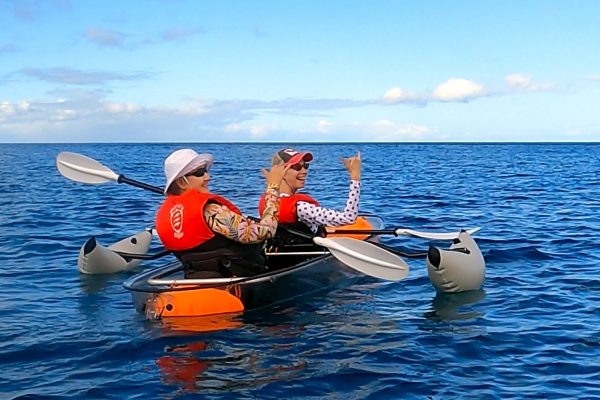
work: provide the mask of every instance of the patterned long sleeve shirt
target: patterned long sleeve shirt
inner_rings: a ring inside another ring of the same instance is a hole
[[[339,226],[354,223],[358,215],[358,210],[359,206],[361,185],[360,181],[351,180],[348,197],[344,210],[340,212],[332,209],[316,206],[313,204],[301,201],[297,203],[296,212],[299,220],[309,226],[312,231],[316,232],[320,226]]]
[[[211,203],[206,206],[204,212],[204,217],[210,229],[230,239],[244,244],[259,243],[274,236],[277,228],[279,209],[279,191],[273,187],[269,187],[265,193],[265,202],[266,206],[259,221],[253,220],[239,214],[222,205]]]

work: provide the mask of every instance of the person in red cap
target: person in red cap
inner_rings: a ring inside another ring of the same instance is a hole
[[[199,154],[191,149],[182,149],[174,152],[165,159],[164,168],[166,180],[165,189],[166,199],[156,214],[156,230],[166,249],[170,250],[183,262],[185,278],[202,278],[240,276],[247,276],[262,272],[266,266],[260,243],[274,236],[277,228],[279,205],[278,198],[281,181],[288,167],[283,165],[274,166],[268,171],[262,170],[266,178],[265,205],[259,221],[255,221],[242,215],[237,207],[228,200],[209,191],[208,186],[210,179],[209,169],[214,161],[211,154]]]
[[[304,188],[308,173],[309,162],[313,160],[313,155],[309,152],[301,152],[289,148],[276,152],[272,158],[272,166],[278,166],[282,165],[288,168],[285,173],[281,182],[280,197],[279,223],[302,230],[308,229],[314,234],[323,226],[340,226],[354,223],[357,217],[360,197],[361,159],[360,151],[356,156],[341,159],[350,177],[350,188],[344,211],[339,211],[323,207],[313,198],[307,194],[299,193],[300,189]],[[266,197],[262,196],[259,205],[259,212],[263,212],[266,206]]]

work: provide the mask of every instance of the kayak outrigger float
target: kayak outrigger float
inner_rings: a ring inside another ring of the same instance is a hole
[[[139,266],[141,262],[141,258],[127,258],[120,254],[127,253],[138,254],[146,254],[149,250],[152,239],[152,230],[144,230],[107,247],[100,245],[95,237],[90,237],[84,244],[80,250],[77,265],[79,272],[86,274],[108,274],[131,270]]]
[[[356,278],[367,275],[386,280],[401,280],[408,275],[409,267],[401,256],[414,258],[425,257],[429,277],[436,291],[450,293],[480,289],[485,275],[485,261],[478,246],[471,236],[478,228],[456,232],[431,233],[401,228],[386,230],[382,219],[375,215],[363,215],[351,226],[327,229],[325,236],[310,237],[312,243],[303,244],[298,248],[286,248],[267,253],[266,272],[256,276],[200,279],[184,279],[182,264],[178,261],[133,276],[123,284],[131,292],[135,308],[151,319],[174,317],[193,317],[245,312],[293,298],[309,292],[351,284]],[[155,259],[170,253],[166,251],[152,255],[147,254],[153,234],[149,228],[107,247],[90,238],[81,249],[78,261],[79,271],[87,274],[110,273],[129,270],[138,266],[142,259]],[[162,194],[162,189],[118,175],[107,167],[90,158],[74,153],[62,152],[57,158],[57,166],[61,175],[78,182],[99,184],[111,181],[128,184]],[[427,253],[407,254],[378,243],[379,235],[408,236],[437,241],[450,239],[453,243],[448,250],[431,245]]]

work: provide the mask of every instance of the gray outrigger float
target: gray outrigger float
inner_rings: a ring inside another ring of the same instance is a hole
[[[131,270],[139,266],[142,260],[141,258],[128,258],[122,255],[128,253],[138,255],[145,255],[149,250],[153,236],[151,229],[142,231],[120,241],[107,247],[100,244],[95,237],[90,237],[84,244],[80,250],[77,265],[79,272],[86,274],[109,274]]]

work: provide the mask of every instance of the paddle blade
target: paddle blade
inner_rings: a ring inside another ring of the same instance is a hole
[[[395,281],[403,279],[408,275],[409,267],[402,258],[369,242],[344,237],[330,238],[314,237],[313,240],[317,245],[328,248],[332,255],[349,267],[367,275],[381,279]]]
[[[92,184],[100,184],[112,181],[118,181],[119,175],[114,172],[109,168],[101,164],[95,160],[77,153],[66,152],[62,152],[57,156],[56,163],[57,168],[61,175],[68,179],[78,182]]]

